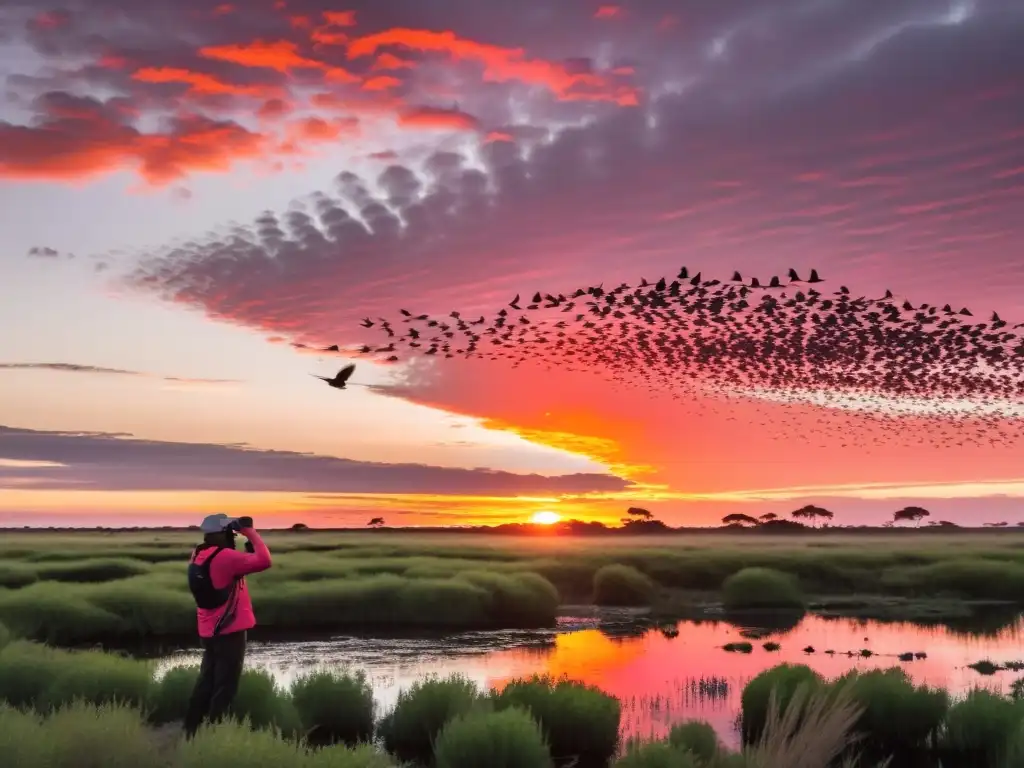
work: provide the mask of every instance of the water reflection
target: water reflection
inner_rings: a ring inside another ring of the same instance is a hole
[[[839,676],[852,668],[866,670],[901,665],[915,681],[962,693],[977,685],[1004,691],[1018,675],[1007,671],[985,678],[967,666],[983,658],[1002,663],[1024,657],[1024,624],[1019,619],[1010,626],[976,636],[947,627],[806,616],[794,626],[766,627],[739,621],[680,622],[670,627],[644,627],[628,620],[609,622],[598,618],[561,620],[555,630],[475,633],[428,639],[343,637],[309,642],[253,643],[247,664],[271,671],[285,686],[303,672],[324,667],[349,667],[365,671],[373,685],[379,706],[385,711],[393,705],[400,690],[429,675],[461,673],[484,687],[500,687],[514,678],[536,674],[565,676],[596,685],[619,698],[623,705],[623,736],[661,736],[680,719],[699,718],[711,723],[728,742],[736,744],[735,724],[741,691],[748,680],[766,668],[782,662],[805,663],[827,677]],[[199,660],[195,652],[182,652],[161,660],[161,668]],[[752,637],[753,653],[727,653],[721,646]],[[901,663],[899,653],[924,652],[927,658]],[[782,647],[772,653],[761,646],[771,640]]]

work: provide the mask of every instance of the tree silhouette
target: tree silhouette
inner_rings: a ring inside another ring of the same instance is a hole
[[[385,521],[383,517],[374,517],[369,521],[367,525],[374,528],[380,528],[385,525]]]
[[[812,505],[807,505],[791,513],[791,516],[795,519],[806,519],[816,523],[818,518],[830,520],[835,516],[832,512],[823,508]]]
[[[919,527],[921,519],[930,516],[930,512],[921,507],[913,506],[909,506],[895,512],[893,516],[893,522],[896,523],[906,521],[915,521]]]
[[[295,532],[306,531],[308,530],[308,526],[303,523],[296,523],[291,526],[291,530]]]
[[[637,519],[650,520],[655,516],[647,509],[636,507],[629,507],[627,510],[627,515]]]
[[[760,515],[759,519],[763,522],[772,522],[778,519],[778,515],[774,513],[767,513]]]
[[[722,518],[722,523],[725,525],[731,525],[735,524],[744,525],[751,525],[755,526],[760,523],[757,519],[745,514],[737,513],[733,513]]]

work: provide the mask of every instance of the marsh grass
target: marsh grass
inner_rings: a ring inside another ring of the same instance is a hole
[[[446,724],[456,717],[463,715],[481,706],[481,695],[474,683],[464,677],[456,675],[443,679],[433,678],[418,682],[400,692],[395,708],[381,720],[377,732],[386,749],[403,761],[429,764],[433,758],[435,740]]]
[[[152,683],[152,666],[146,662],[97,651],[66,652],[25,641],[14,641],[0,651],[0,699],[16,707],[32,707],[40,711],[45,711],[79,700],[97,704],[120,702],[141,706],[147,701]]]
[[[176,667],[170,669],[157,681],[152,684],[146,707],[150,721],[159,725],[183,720],[187,712],[189,701],[200,671],[197,665]]]
[[[673,726],[668,737],[668,743],[676,749],[689,752],[702,763],[709,763],[714,760],[721,750],[721,746],[716,731],[708,724],[703,722],[691,720]]]
[[[915,685],[906,672],[899,668],[865,672],[851,671],[833,683],[833,687],[844,691],[860,710],[860,715],[854,727],[865,745],[865,749],[876,756],[905,755],[932,745],[950,709],[947,691]]]
[[[804,609],[805,601],[796,578],[790,574],[770,568],[753,567],[744,569],[726,578],[722,585],[722,598],[726,610]]]
[[[650,577],[633,566],[617,564],[603,566],[596,571],[593,578],[593,602],[598,605],[617,606],[647,606],[651,604],[656,590],[656,585]]]
[[[237,692],[228,710],[229,715],[240,721],[247,721],[253,728],[260,729],[272,728],[279,730],[290,737],[298,734],[301,728],[300,717],[288,692],[279,687],[270,672],[262,670],[245,669],[242,674]]]
[[[728,582],[722,598],[735,610],[802,606],[801,588],[831,599],[876,596],[905,601],[940,600],[959,605],[966,599],[1024,600],[1024,548],[1016,535],[969,532],[933,536],[905,531],[867,534],[816,531],[786,536],[687,535],[547,538],[469,534],[266,533],[275,557],[274,569],[251,578],[260,624],[284,630],[326,630],[362,628],[481,629],[552,624],[555,600],[645,603],[649,589],[717,592]],[[9,533],[0,546],[0,619],[20,636],[66,645],[190,639],[193,628],[182,568],[196,539],[195,533],[143,532]]]
[[[826,685],[824,679],[807,666],[783,664],[767,670],[754,677],[745,687],[741,696],[742,726],[743,741],[747,743],[758,742],[769,722],[770,704],[774,699],[778,708],[787,711],[791,709],[790,704],[797,692],[805,688],[814,691]],[[797,707],[791,717],[797,717]]]
[[[444,726],[437,739],[435,749],[435,760],[437,768],[552,768],[554,764],[540,724],[525,710],[514,706],[500,711],[479,710],[458,716]]]
[[[373,740],[375,707],[372,688],[362,672],[342,674],[322,671],[310,673],[299,678],[293,683],[290,690],[295,709],[298,714],[305,740],[311,745],[322,746],[337,743],[352,745]]]
[[[605,766],[616,752],[619,744],[621,705],[617,699],[595,687],[564,679],[535,677],[530,679],[513,681],[499,692],[493,692],[491,697],[496,709],[521,708],[527,711],[536,719],[543,731],[553,757],[558,760],[575,760],[577,766]]]
[[[1024,708],[1020,703],[977,688],[949,709],[940,743],[943,753],[956,765],[998,766],[1017,750],[1019,733],[1024,720]]]

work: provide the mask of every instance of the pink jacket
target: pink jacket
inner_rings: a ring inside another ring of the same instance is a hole
[[[210,575],[214,588],[223,589],[238,577],[239,582],[234,595],[225,605],[215,609],[197,608],[199,636],[203,638],[212,637],[218,623],[224,615],[228,614],[218,634],[226,634],[250,629],[257,625],[244,575],[268,570],[272,564],[270,552],[258,533],[252,529],[243,529],[240,533],[252,543],[254,552],[250,553],[227,549],[220,552],[210,565]],[[201,564],[215,552],[217,548],[209,547],[194,556],[194,563]]]

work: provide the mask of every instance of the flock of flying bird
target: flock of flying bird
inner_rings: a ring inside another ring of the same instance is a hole
[[[765,282],[734,273],[731,280],[707,279],[682,267],[676,277],[608,287],[598,285],[556,294],[537,292],[525,302],[518,295],[491,317],[466,318],[456,310],[441,318],[400,309],[400,319],[363,319],[362,326],[386,334],[384,343],[359,347],[358,354],[394,363],[405,357],[474,358],[520,365],[537,364],[598,373],[619,384],[650,389],[653,397],[667,393],[683,403],[713,410],[716,402],[739,398],[774,406],[771,419],[780,420],[780,405],[806,403],[834,406],[817,422],[822,433],[836,434],[836,418],[885,425],[891,429],[861,431],[869,446],[893,439],[922,443],[998,445],[1016,440],[1019,408],[1024,404],[1024,337],[996,314],[978,321],[969,310],[900,301],[889,291],[879,297],[854,296],[845,285],[830,293],[819,290],[824,281],[815,269],[804,279],[792,268],[785,283],[777,276]],[[321,378],[333,387],[344,390],[355,368],[349,364],[332,379]],[[858,436],[850,431],[847,442],[858,443]],[[322,351],[342,352],[336,345]],[[799,423],[807,438],[806,421]]]

